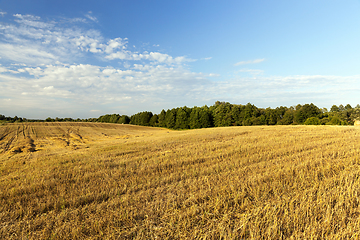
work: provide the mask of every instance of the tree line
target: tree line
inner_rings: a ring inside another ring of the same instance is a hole
[[[8,122],[39,121],[51,122],[72,121],[114,123],[140,125],[144,126],[161,127],[172,129],[191,129],[215,127],[234,126],[269,125],[298,125],[302,124],[309,125],[353,125],[355,120],[360,118],[360,104],[353,108],[349,103],[345,106],[341,105],[333,105],[329,111],[325,108],[319,108],[312,103],[303,105],[299,104],[295,106],[289,107],[280,106],[274,109],[270,108],[259,108],[250,103],[243,105],[217,101],[214,105],[210,106],[194,107],[190,108],[185,106],[166,110],[163,109],[158,115],[148,111],[140,112],[131,116],[115,114],[108,114],[95,118],[84,119],[60,118],[48,118],[44,120],[30,120],[23,118],[19,118],[16,116],[13,118],[0,115],[0,120]]]
[[[222,102],[218,101],[212,106],[206,106],[189,108],[185,106],[166,110],[163,109],[158,115],[148,111],[140,112],[129,117],[125,115],[111,114],[106,115],[93,119],[89,121],[129,124],[156,127],[163,127],[171,129],[190,129],[214,127],[233,126],[270,125],[299,125],[303,124],[308,125],[353,125],[355,120],[360,118],[360,104],[353,108],[350,104],[337,106],[333,105],[329,111],[325,108],[319,108],[312,103],[303,105],[299,104],[291,107],[286,107],[282,106],[274,109],[270,108],[259,108],[250,103],[245,105],[231,104],[228,102]]]

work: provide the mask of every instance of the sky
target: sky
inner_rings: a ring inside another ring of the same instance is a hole
[[[300,1],[290,0],[255,1],[235,0],[224,1],[204,0],[137,0],[125,1],[105,0],[101,1],[89,0],[63,1],[43,0],[0,0],[0,115],[42,119],[49,117],[91,118],[113,113],[130,115],[144,111],[159,113],[163,110],[186,106],[212,106],[217,100],[237,104],[252,104],[261,108],[285,106],[289,107],[299,104],[313,103],[321,108],[339,104],[356,106],[360,100],[360,0],[304,0]]]

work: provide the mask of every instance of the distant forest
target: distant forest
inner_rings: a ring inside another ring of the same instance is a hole
[[[33,120],[22,118],[16,116],[13,118],[0,115],[0,122],[53,122],[57,121],[100,122],[111,123],[128,124],[157,127],[163,127],[171,129],[191,129],[215,127],[234,126],[271,125],[353,125],[355,120],[360,119],[360,104],[353,108],[350,104],[337,106],[333,105],[329,111],[325,108],[319,108],[313,104],[300,105],[289,107],[265,108],[258,108],[250,103],[245,105],[231,104],[228,102],[222,102],[218,101],[212,106],[206,106],[189,108],[185,106],[166,110],[162,110],[158,115],[147,111],[137,113],[131,116],[115,114],[107,114],[97,118],[83,119],[61,118],[48,118],[44,120]]]

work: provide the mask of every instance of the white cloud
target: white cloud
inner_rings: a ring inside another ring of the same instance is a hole
[[[313,102],[321,97],[325,101],[329,101],[328,96],[333,96],[332,102],[336,102],[336,97],[342,96],[346,97],[360,90],[360,76],[341,77],[337,76],[282,76],[264,77],[258,69],[241,69],[237,71],[253,74],[253,77],[238,77],[230,80],[214,81],[210,77],[219,77],[217,73],[207,74],[189,71],[185,65],[194,60],[184,56],[173,56],[155,51],[137,51],[130,47],[127,38],[106,39],[99,31],[81,26],[88,20],[80,18],[57,21],[46,21],[37,16],[16,14],[14,23],[0,23],[0,98],[2,110],[15,115],[21,113],[25,117],[42,117],[62,115],[64,117],[89,117],[88,113],[99,114],[94,110],[99,109],[105,113],[114,109],[121,109],[120,114],[131,114],[146,110],[157,111],[153,107],[168,108],[192,104],[210,104],[218,100],[229,101],[233,103],[244,103],[251,102],[259,106],[273,103],[278,106],[284,103],[296,104],[300,101]],[[265,59],[238,62],[236,65],[262,63]],[[210,60],[210,56],[201,60]],[[69,27],[69,22],[74,23]]]
[[[4,24],[0,23],[0,54],[3,58],[20,63],[36,64],[37,63],[55,63],[56,61],[69,62],[73,62],[84,56],[87,52],[98,53],[102,53],[103,43],[102,45],[103,38],[99,32],[95,30],[84,30],[76,27],[68,28],[62,27],[58,23],[52,22],[51,24],[42,22],[40,18],[33,16],[16,14],[18,24]]]
[[[91,20],[95,22],[98,22],[97,18],[91,15],[92,13],[90,10],[87,15],[86,13],[85,16],[86,17]]]
[[[117,38],[105,40],[99,31],[92,29],[87,30],[77,26],[76,22],[83,23],[87,21],[81,18],[67,19],[63,19],[60,21],[43,21],[39,16],[14,14],[16,24],[4,24],[0,23],[0,55],[4,58],[19,63],[24,63],[32,65],[41,64],[53,64],[57,62],[73,63],[85,58],[90,59],[89,53],[100,59],[107,60],[145,61],[149,61],[155,64],[165,64],[169,65],[178,64],[195,61],[184,56],[173,57],[167,54],[158,52],[135,52],[128,49],[128,38]],[[73,27],[63,26],[64,21],[73,23]]]
[[[168,67],[160,65],[138,65],[131,69],[127,70],[123,70],[112,67],[101,67],[93,65],[86,65],[82,64],[70,65],[62,64],[64,65],[48,65],[41,67],[24,68],[30,77],[12,77],[8,75],[0,74],[0,81],[5,83],[0,91],[0,95],[7,98],[14,97],[18,102],[23,101],[25,107],[28,101],[32,103],[40,99],[49,99],[37,104],[50,110],[54,107],[51,100],[60,98],[69,102],[68,107],[72,109],[70,102],[78,104],[82,104],[86,108],[99,104],[116,104],[125,103],[130,105],[136,103],[162,102],[166,99],[175,99],[187,96],[208,81],[206,79],[209,75],[194,73],[180,67]],[[34,106],[28,106],[29,110]],[[16,82],[16,86],[12,84]]]
[[[220,75],[221,74],[211,73],[210,72],[209,77],[219,77]]]
[[[242,72],[249,73],[255,75],[261,74],[265,71],[258,69],[241,69],[235,72]]]
[[[173,57],[167,54],[165,54],[157,52],[151,52],[149,53],[145,52],[140,54],[131,52],[132,51],[125,50],[121,50],[110,54],[105,57],[106,58],[110,60],[118,59],[123,60],[133,60],[137,61],[142,60],[147,60],[158,63],[171,65],[172,64],[182,64],[182,63],[195,61],[197,60],[187,58],[183,56],[173,58]],[[126,49],[126,47],[122,46],[124,48],[122,49]]]
[[[0,73],[7,72],[9,71],[7,68],[0,66]]]
[[[260,107],[266,107],[271,104],[278,106],[285,104],[293,104],[313,102],[320,107],[326,106],[329,101],[336,102],[336,97],[341,96],[345,97],[360,90],[360,76],[352,76],[346,77],[334,76],[312,75],[262,77],[260,76],[248,78],[241,77],[217,82],[208,79],[218,74],[205,74],[192,72],[180,66],[176,66],[144,64],[134,64],[129,69],[124,70],[110,66],[104,67],[88,64],[49,64],[44,66],[32,67],[20,67],[30,76],[24,77],[14,76],[5,68],[0,75],[1,88],[0,95],[3,99],[12,99],[12,102],[3,102],[4,109],[9,111],[16,106],[17,111],[39,111],[50,112],[54,109],[60,109],[64,116],[70,116],[71,111],[83,112],[85,118],[93,109],[102,109],[105,113],[113,109],[126,109],[119,114],[131,114],[143,110],[152,110],[156,105],[160,108],[169,108],[186,105],[190,102],[197,102],[201,105],[208,102],[210,104],[220,99],[234,103],[244,103],[251,102]],[[335,99],[329,99],[325,96],[333,96]]]
[[[88,21],[86,19],[82,18],[69,18],[71,19],[67,19],[65,20],[71,23],[77,23],[78,22],[85,23]]]
[[[0,14],[3,18],[4,16],[5,15],[8,13],[0,11]]]
[[[105,48],[105,53],[110,54],[116,49],[126,49],[127,39],[125,38],[126,39],[118,38],[114,38],[116,39],[111,39],[107,42],[107,46]]]
[[[12,44],[4,43],[6,44],[0,43],[0,52],[3,58],[13,61],[18,62],[23,62],[33,64],[49,63],[54,61],[58,59],[56,56],[48,52],[37,48],[39,47],[30,44],[25,46],[21,45],[17,46]]]
[[[14,14],[13,16],[17,18],[15,21],[21,24],[23,24],[31,27],[42,28],[49,28],[54,26],[54,23],[52,22],[46,23],[41,21],[41,18],[37,16],[29,15]]]
[[[133,60],[131,56],[128,51],[119,51],[121,52],[112,53],[105,57],[106,58],[110,60],[118,59],[123,60]]]
[[[234,66],[237,66],[247,64],[253,64],[260,63],[266,60],[264,59],[266,58],[261,58],[263,59],[258,59],[245,61],[241,61],[234,64]]]

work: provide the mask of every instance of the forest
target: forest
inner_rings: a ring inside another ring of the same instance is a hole
[[[154,114],[149,111],[140,112],[131,116],[116,114],[109,114],[103,115],[97,118],[82,119],[62,118],[48,118],[44,120],[34,120],[18,117],[11,118],[0,114],[0,122],[33,122],[31,121],[50,122],[75,121],[80,122],[99,122],[140,125],[143,126],[162,127],[172,129],[193,129],[214,127],[235,126],[268,125],[353,125],[355,120],[360,120],[360,104],[353,108],[349,103],[345,106],[341,105],[333,105],[330,110],[323,108],[318,108],[314,103],[287,107],[281,106],[274,109],[270,108],[259,108],[250,103],[243,105],[217,101],[214,105],[210,106],[194,107],[190,108],[185,106],[166,110],[163,109],[159,114]]]
[[[104,115],[93,121],[118,123],[139,125],[146,126],[163,127],[171,129],[192,129],[213,127],[236,126],[267,125],[353,125],[355,120],[360,117],[360,104],[353,108],[349,103],[345,106],[341,105],[337,106],[333,105],[329,111],[325,108],[320,109],[313,104],[298,105],[293,107],[278,107],[274,109],[270,108],[259,108],[252,104],[240,105],[217,101],[213,106],[208,106],[188,108],[187,106],[167,110],[163,110],[158,114],[146,111],[135,114],[130,117],[114,114]]]

